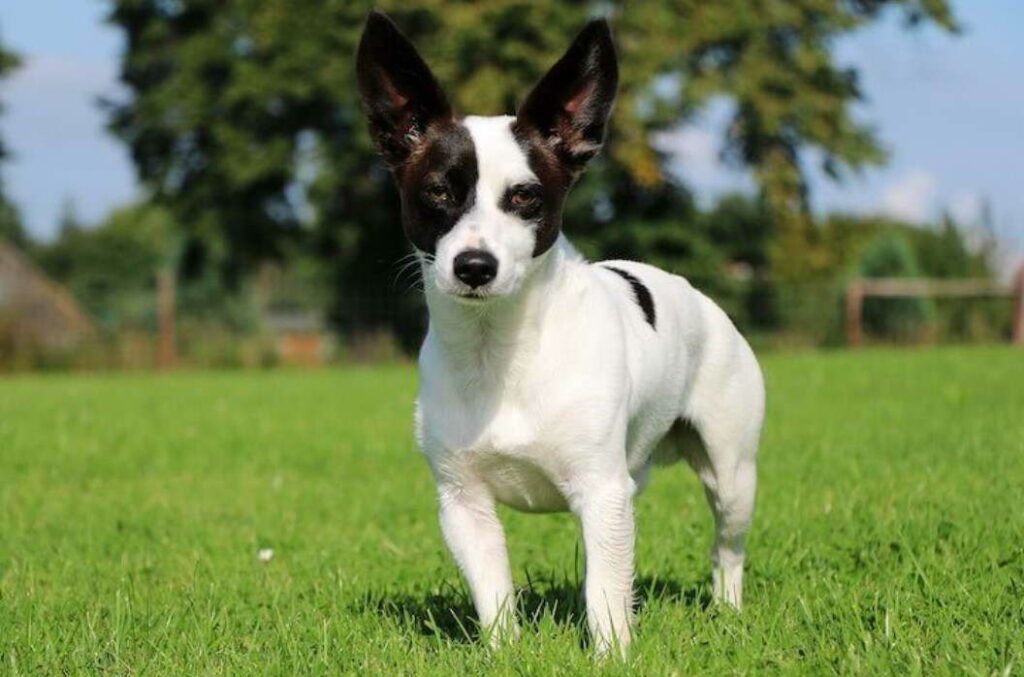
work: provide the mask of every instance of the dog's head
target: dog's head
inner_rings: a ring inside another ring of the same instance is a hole
[[[515,116],[458,118],[432,73],[413,46],[384,14],[373,11],[368,18],[357,54],[357,77],[374,141],[394,174],[401,197],[403,226],[410,241],[421,254],[427,268],[427,282],[443,293],[474,303],[515,293],[536,261],[550,249],[559,236],[565,195],[589,159],[601,148],[617,85],[617,60],[608,25],[603,19],[589,22],[564,55],[532,89]]]

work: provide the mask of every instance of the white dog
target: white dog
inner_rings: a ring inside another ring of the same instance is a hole
[[[630,640],[634,547],[633,497],[645,486],[652,465],[686,459],[702,479],[716,526],[711,555],[715,598],[736,606],[741,604],[745,534],[750,524],[755,492],[755,459],[764,411],[764,385],[754,354],[723,311],[684,279],[643,264],[624,261],[589,263],[580,257],[561,234],[561,209],[570,186],[602,143],[617,84],[617,59],[607,23],[592,21],[528,95],[515,117],[456,117],[439,85],[412,45],[382,13],[369,15],[358,53],[358,81],[375,141],[392,170],[400,191],[404,230],[420,255],[431,324],[419,360],[421,380],[416,413],[417,437],[438,485],[442,533],[471,589],[481,626],[494,639],[516,634],[514,591],[502,527],[495,513],[496,500],[523,511],[573,511],[582,527],[586,561],[585,591],[588,623],[597,651],[624,650]]]

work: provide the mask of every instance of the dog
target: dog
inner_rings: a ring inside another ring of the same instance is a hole
[[[437,485],[442,535],[469,586],[482,631],[493,642],[518,636],[512,577],[496,502],[527,512],[572,511],[580,523],[584,545],[586,615],[592,642],[598,653],[624,652],[631,638],[634,549],[633,499],[647,484],[651,467],[686,459],[701,479],[714,518],[715,534],[711,555],[714,598],[739,608],[741,603],[745,535],[751,522],[756,482],[755,462],[764,413],[764,382],[754,353],[724,312],[683,278],[631,260],[587,263],[562,235],[562,208],[570,187],[602,145],[617,87],[617,56],[607,21],[592,20],[525,98],[515,116],[458,117],[428,66],[388,17],[376,11],[369,14],[357,52],[357,79],[372,138],[397,182],[404,231],[419,257],[430,325],[418,359],[420,379],[415,416],[416,437]]]

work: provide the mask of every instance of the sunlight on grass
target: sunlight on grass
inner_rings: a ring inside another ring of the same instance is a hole
[[[622,674],[621,664],[594,665],[586,651],[578,590],[581,566],[575,525],[569,517],[504,514],[525,629],[521,642],[493,653],[476,644],[471,605],[437,532],[432,481],[411,440],[412,368],[392,367],[322,371],[23,377],[0,381],[0,663],[10,674],[525,674]],[[770,405],[761,461],[759,504],[749,550],[746,609],[740,614],[708,604],[709,517],[697,481],[682,467],[662,470],[638,502],[638,632],[630,663],[635,674],[998,674],[1024,661],[1024,354],[1009,347],[774,356],[765,359]]]

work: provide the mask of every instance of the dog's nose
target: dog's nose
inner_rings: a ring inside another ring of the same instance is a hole
[[[496,277],[498,268],[498,260],[488,251],[477,249],[462,251],[454,259],[453,266],[455,276],[464,283],[474,289],[488,283]]]

